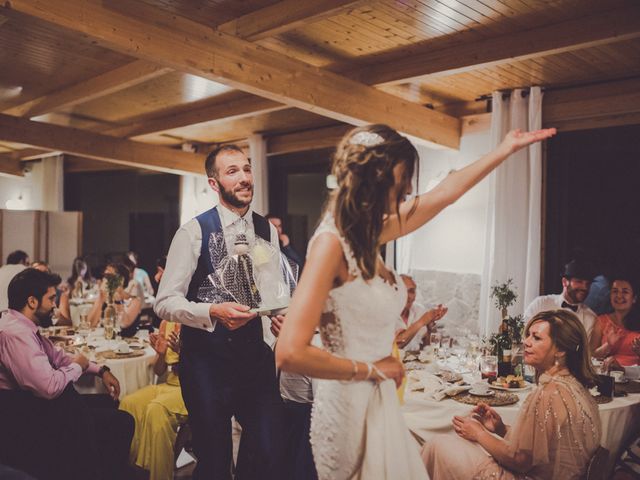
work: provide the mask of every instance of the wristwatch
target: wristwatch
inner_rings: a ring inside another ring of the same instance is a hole
[[[111,370],[108,366],[104,365],[102,366],[101,366],[98,372],[98,376],[101,378],[102,378],[105,372],[110,372]]]

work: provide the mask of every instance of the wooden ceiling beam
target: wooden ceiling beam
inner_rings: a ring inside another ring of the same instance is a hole
[[[581,87],[553,90],[546,92],[543,103],[542,118],[544,126],[553,126],[564,131],[594,128],[603,128],[607,126],[616,126],[640,123],[640,77],[625,80],[609,82]]]
[[[61,153],[54,150],[46,150],[35,148],[25,148],[27,149],[18,150],[11,153],[22,161],[26,161],[39,159]]]
[[[2,112],[13,115],[33,117],[50,112],[62,107],[67,107],[96,99],[144,82],[169,72],[169,68],[163,67],[141,60],[137,60],[130,63],[73,85],[13,107]]]
[[[134,167],[171,173],[181,174],[190,173],[203,174],[205,156],[200,154],[185,152],[178,150],[85,131],[80,129],[59,126],[4,114],[0,114],[0,140],[22,143],[42,148],[59,151],[80,156],[117,163]]]
[[[335,126],[327,127],[299,132],[270,136],[267,138],[267,149],[268,155],[272,155],[317,149],[335,147],[345,134],[354,127],[347,125],[337,125]]]
[[[496,65],[617,42],[640,37],[640,6],[599,13],[559,23],[478,41],[464,43],[434,50],[429,48],[423,53],[407,55],[397,60],[382,62],[352,71],[348,75],[371,85],[404,83],[429,76],[443,76],[475,70],[489,66]]]
[[[543,122],[583,118],[640,112],[640,77],[627,80],[608,82],[594,85],[554,90],[545,93],[543,104]]]
[[[356,7],[360,4],[371,3],[360,0],[308,0],[304,1],[298,0],[282,0],[277,3],[242,16],[218,26],[218,30],[245,40],[254,41],[270,37],[298,28],[315,21],[340,14]]]
[[[1,153],[0,156],[0,176],[17,177],[22,177],[24,176],[22,164],[20,160],[15,158],[10,154]]]
[[[141,170],[130,166],[119,164],[72,155],[64,155],[64,169],[65,173],[78,173],[95,172],[131,170],[139,171]]]
[[[96,0],[67,0],[63,3],[40,0],[13,0],[5,4],[5,8],[11,8],[94,38],[101,45],[177,70],[195,74],[261,96],[350,124],[385,123],[404,133],[428,143],[453,148],[459,147],[461,123],[459,119],[425,108],[337,74],[310,65],[180,17],[175,28],[170,28],[176,17],[158,8],[148,7],[144,16],[137,18],[120,12],[109,3]],[[142,3],[136,3],[136,9],[140,9]]]
[[[170,130],[205,122],[210,122],[215,120],[230,121],[261,114],[289,108],[287,105],[257,96],[243,93],[239,96],[235,91],[233,96],[225,95],[214,98],[198,107],[191,105],[184,105],[172,110],[169,114],[155,114],[150,118],[146,115],[124,126],[107,129],[102,132],[111,135],[125,137],[133,137]]]

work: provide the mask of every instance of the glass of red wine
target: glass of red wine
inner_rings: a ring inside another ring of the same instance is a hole
[[[480,366],[481,373],[482,379],[487,379],[490,383],[496,380],[497,376],[498,365],[498,361],[497,356],[493,355],[486,355],[481,357]]]

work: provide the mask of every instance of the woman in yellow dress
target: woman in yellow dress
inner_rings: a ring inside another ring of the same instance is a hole
[[[121,400],[120,409],[131,414],[135,420],[135,432],[131,445],[130,456],[131,462],[150,472],[149,480],[169,480],[173,478],[174,462],[173,446],[175,442],[180,416],[187,416],[187,411],[182,398],[177,368],[179,360],[179,324],[162,320],[159,334],[152,333],[149,338],[151,345],[157,353],[154,368],[156,375],[161,376],[168,371],[166,383],[146,386]]]

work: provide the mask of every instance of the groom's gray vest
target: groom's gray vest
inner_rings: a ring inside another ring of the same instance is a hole
[[[216,287],[209,278],[210,273],[215,275],[216,269],[222,260],[228,255],[221,222],[218,211],[215,207],[196,217],[202,232],[201,250],[197,266],[190,283],[186,297],[189,301],[196,302],[216,303],[231,302],[235,301],[230,294]],[[234,331],[229,330],[221,324],[216,325],[214,332],[210,333],[203,330],[187,327],[183,327],[188,338],[194,335],[206,335],[224,339],[244,340],[262,342],[263,338],[262,323],[260,317],[256,317],[246,325]],[[270,243],[270,228],[268,220],[253,211],[253,222],[256,235]]]

